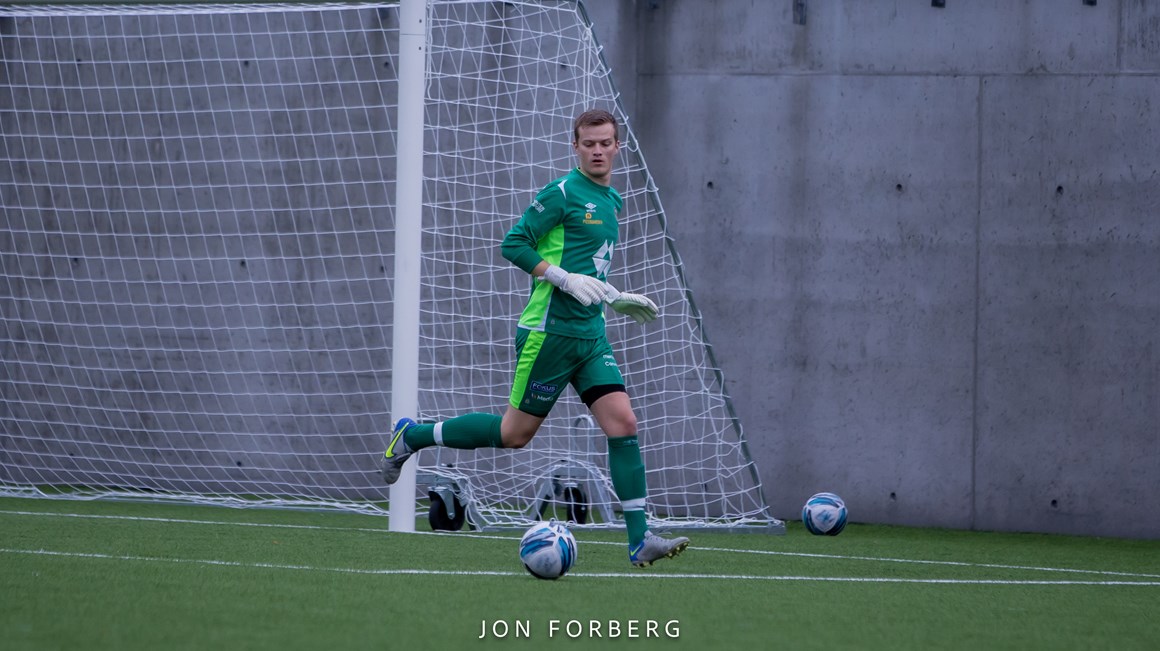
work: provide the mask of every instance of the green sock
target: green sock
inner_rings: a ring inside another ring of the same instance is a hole
[[[503,448],[500,432],[501,416],[482,413],[471,413],[434,424],[418,424],[408,429],[404,436],[404,442],[409,450],[416,451],[436,445],[459,449],[475,449],[484,447]]]
[[[647,493],[645,470],[640,451],[638,437],[634,436],[608,438],[609,468],[614,489],[622,504],[630,547],[635,547],[643,540],[647,529],[647,519],[645,509]]]

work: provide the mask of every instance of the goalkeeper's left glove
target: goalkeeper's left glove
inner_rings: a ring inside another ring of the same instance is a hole
[[[659,312],[658,306],[650,299],[643,295],[619,291],[606,282],[604,301],[610,305],[617,312],[632,317],[639,325],[654,321],[657,317]]]

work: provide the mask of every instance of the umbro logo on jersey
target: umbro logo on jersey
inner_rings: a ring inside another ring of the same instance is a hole
[[[597,206],[592,203],[585,204],[586,212],[584,216],[583,223],[591,225],[599,225],[603,224],[603,220],[594,218],[593,214]]]

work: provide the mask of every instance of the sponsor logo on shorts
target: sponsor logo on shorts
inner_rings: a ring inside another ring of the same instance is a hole
[[[557,385],[553,385],[543,384],[533,380],[530,385],[531,392],[539,393],[554,394],[557,390]]]

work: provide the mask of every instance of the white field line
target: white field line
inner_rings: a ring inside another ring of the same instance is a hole
[[[738,550],[719,548],[698,548],[699,551],[731,552],[740,552],[760,555],[764,554],[827,559],[937,565],[943,566],[1050,572],[1087,574],[1099,575],[1155,579],[1160,579],[1160,574],[1137,573],[1101,570],[1093,570],[1047,567],[1003,564],[979,563],[909,559],[839,555],[831,555],[795,552],[784,552],[757,550]]]
[[[707,552],[816,558],[821,559],[932,565],[940,566],[1066,573],[1148,579],[1160,579],[1160,574],[1137,573],[1113,571],[965,562],[857,556],[762,550],[751,550],[693,546],[697,552]],[[10,515],[40,517],[61,517],[85,519],[103,519],[181,524],[314,530],[329,531],[350,531],[368,533],[390,533],[387,529],[377,528],[335,527],[312,525],[220,521],[131,516],[0,510],[0,515]],[[426,535],[510,541],[519,538],[519,534],[507,535],[455,532],[415,532],[419,535]],[[584,541],[584,545],[622,545],[622,543],[602,541]]]
[[[568,575],[578,578],[598,578],[672,580],[788,581],[819,582],[966,585],[1047,586],[1137,586],[1160,587],[1160,581],[1126,581],[1118,580],[1096,581],[1061,580],[920,579],[889,577],[825,577],[782,575],[707,574],[699,573],[665,574],[604,572],[600,573],[575,572]],[[471,576],[522,576],[526,573],[509,571],[457,571],[410,569],[369,569],[262,563],[248,563],[207,559],[187,559],[52,551],[43,549],[29,550],[0,548],[0,554],[12,554],[137,562],[171,563],[254,569],[266,569],[382,576],[400,575]]]

